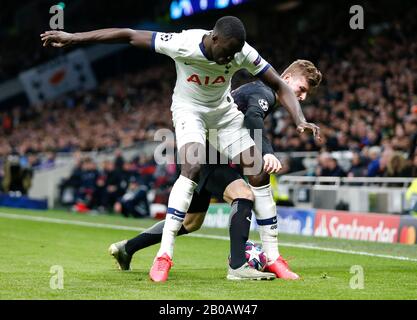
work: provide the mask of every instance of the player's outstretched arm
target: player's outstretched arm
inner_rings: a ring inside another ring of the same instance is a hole
[[[276,91],[281,104],[284,106],[291,115],[296,125],[299,132],[303,132],[306,128],[313,132],[314,137],[320,140],[320,131],[319,127],[312,123],[307,122],[301,108],[301,106],[296,96],[293,91],[278,74],[275,69],[271,67],[264,73],[260,77],[263,82],[272,88]]]
[[[108,29],[103,29],[86,32],[76,33],[69,33],[61,31],[46,31],[40,35],[44,47],[50,46],[59,48],[77,44],[88,43],[128,43],[134,46],[151,49],[152,45],[152,31],[138,30],[134,30],[127,28],[110,28]]]

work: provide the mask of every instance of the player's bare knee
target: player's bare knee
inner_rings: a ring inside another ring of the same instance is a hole
[[[205,159],[205,145],[198,143],[188,143],[180,149],[179,157],[183,163],[181,166],[181,175],[182,175],[194,181],[198,180],[198,175],[200,171],[201,165]]]
[[[254,196],[249,186],[245,185],[245,186],[239,193],[238,198],[242,199],[246,199],[249,200],[254,201]]]
[[[254,201],[254,196],[249,186],[245,183],[243,179],[238,180],[234,181],[233,182],[229,184],[225,190],[224,195],[224,199],[229,202],[239,198],[242,199],[247,199],[253,201]]]

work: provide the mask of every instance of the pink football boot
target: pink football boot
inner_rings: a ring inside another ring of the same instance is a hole
[[[173,265],[172,259],[165,253],[161,256],[155,258],[154,262],[149,274],[150,275],[150,279],[155,282],[164,282],[167,280],[168,276],[170,270]]]
[[[300,278],[296,273],[292,272],[289,268],[288,262],[280,256],[278,256],[280,257],[271,264],[267,264],[266,268],[265,266],[265,271],[273,273],[277,276],[277,278],[285,279],[290,280],[296,280]]]

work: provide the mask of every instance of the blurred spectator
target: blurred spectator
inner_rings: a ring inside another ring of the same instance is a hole
[[[115,162],[107,160],[103,162],[103,170],[100,172],[96,182],[95,188],[90,206],[92,208],[99,208],[99,210],[106,210],[110,212],[119,196],[123,192],[120,188],[122,177],[122,171],[115,171]]]
[[[321,153],[318,159],[318,166],[316,169],[316,176],[325,176],[338,177],[342,177],[346,176],[346,174],[343,169],[339,166],[337,159],[333,158],[330,153],[324,152],[325,153]]]
[[[370,162],[368,166],[367,175],[369,177],[374,177],[383,175],[383,173],[385,168],[381,162],[381,148],[376,146],[369,148],[368,154],[369,160]]]
[[[95,205],[96,200],[93,196],[96,189],[96,184],[99,177],[99,172],[96,165],[92,159],[88,158],[81,164],[80,179],[80,183],[79,187],[76,191],[76,201],[79,206],[84,210],[87,208],[91,208],[93,203]]]
[[[315,171],[315,175],[318,176],[342,177],[346,176],[346,174],[343,169],[339,166],[337,159],[334,158],[330,153],[326,152],[323,152],[319,155],[318,160],[318,164]]]
[[[352,156],[351,166],[347,174],[348,177],[361,177],[365,176],[367,170],[365,160],[364,160],[359,152],[354,152],[353,151]]]
[[[416,152],[413,158],[412,157],[411,172],[411,177],[417,177],[417,154]]]
[[[327,157],[329,158],[326,158],[321,169],[320,176],[340,177],[342,177],[346,176],[346,174],[343,169],[339,166],[337,159],[336,159],[332,157]]]
[[[4,163],[3,171],[2,186],[3,191],[8,193],[11,192],[16,192],[21,195],[27,195],[31,185],[32,181],[33,174],[32,169],[26,165],[22,165],[20,157],[17,153],[13,153],[9,155]]]
[[[116,171],[121,172],[123,171],[123,166],[125,162],[122,152],[122,150],[118,148],[115,152],[115,160],[114,164],[115,168]]]
[[[59,198],[61,205],[65,206],[67,205],[71,205],[75,204],[76,200],[76,195],[77,191],[81,186],[81,176],[83,168],[82,167],[83,159],[76,154],[75,155],[75,165],[70,175],[67,179],[62,180],[59,186],[60,194]]]
[[[131,177],[128,188],[125,194],[115,203],[114,207],[114,211],[123,215],[127,217],[132,216],[130,217],[139,218],[147,217],[150,215],[149,202],[148,204],[147,194],[148,190],[147,187],[142,184],[139,179],[135,177]]]
[[[322,152],[324,153],[319,154],[318,159],[317,157],[318,163],[315,172],[315,176],[322,176],[322,172],[327,166],[327,164],[330,158],[331,158],[331,154],[327,152]]]
[[[405,134],[410,137],[409,147],[408,154],[410,160],[413,156],[413,155],[417,154],[417,112],[414,112],[414,118],[412,117],[407,117],[405,121]],[[416,109],[417,109],[415,105],[414,107]]]
[[[388,162],[387,166],[386,175],[388,177],[411,177],[412,172],[411,167],[408,162],[404,157],[404,156],[398,153],[394,153],[391,157]]]

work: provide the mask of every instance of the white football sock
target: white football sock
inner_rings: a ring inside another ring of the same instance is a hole
[[[158,257],[166,253],[172,258],[173,257],[173,253],[175,238],[183,223],[185,215],[189,208],[192,198],[194,190],[197,185],[195,182],[181,175],[176,181],[172,189],[169,197],[167,213],[162,236],[160,249],[157,254]]]
[[[257,187],[250,186],[251,189],[255,197],[254,206],[255,217],[256,217],[259,228],[259,232],[263,249],[267,256],[269,262],[273,262],[279,257],[278,242],[278,235],[277,216],[276,205],[273,199],[270,183],[267,186]]]

